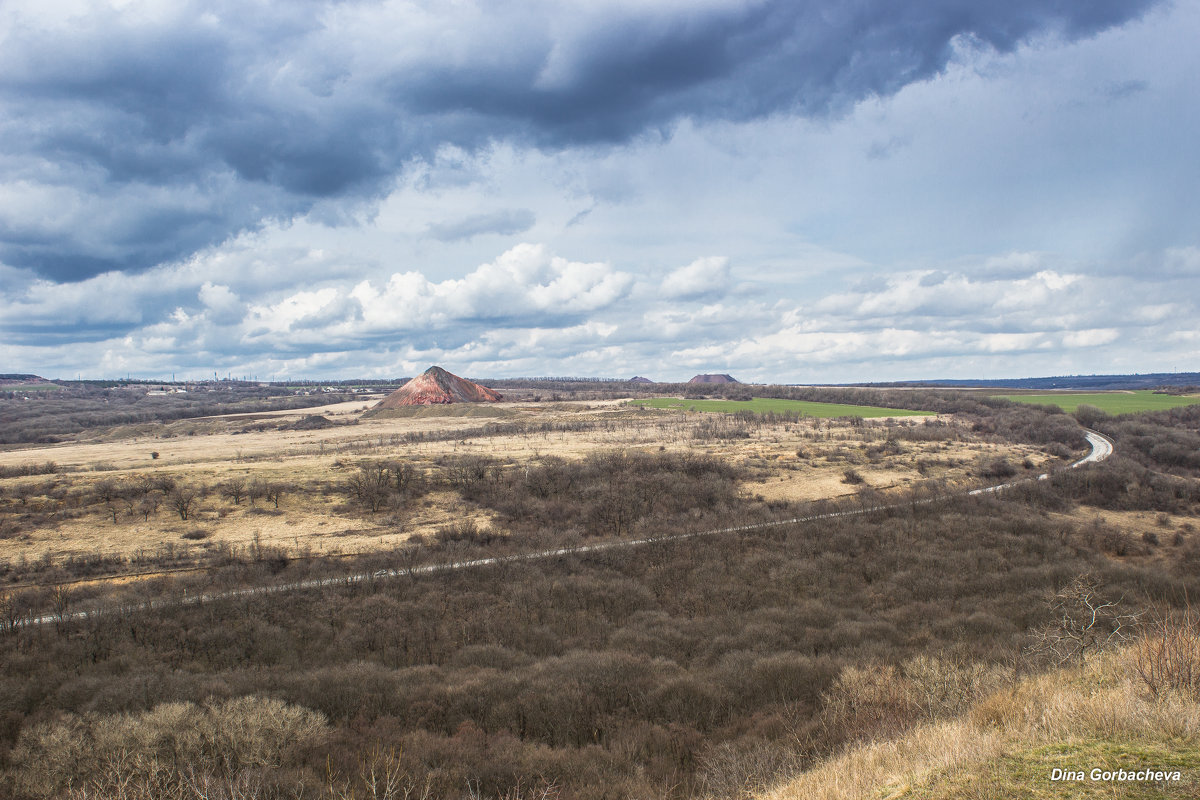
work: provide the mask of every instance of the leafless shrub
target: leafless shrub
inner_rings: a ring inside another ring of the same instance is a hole
[[[265,795],[266,788],[259,776],[294,762],[296,753],[324,738],[328,728],[323,717],[315,712],[268,698],[242,697],[202,706],[189,703],[165,703],[138,714],[67,716],[24,729],[11,757],[16,787],[23,796],[37,798],[165,798],[245,800]]]
[[[52,461],[48,461],[40,464],[34,464],[10,466],[0,466],[0,479],[5,478],[29,476],[58,473],[59,469],[58,465]]]
[[[246,493],[251,506],[254,506],[258,499],[265,497],[267,490],[267,482],[260,478],[253,478],[247,486]]]
[[[800,771],[806,765],[801,753],[783,743],[766,741],[724,742],[711,748],[699,758],[699,779],[708,796],[724,798],[750,797],[763,792],[782,777]]]
[[[823,698],[821,727],[825,729],[827,738],[837,738],[851,741],[891,734],[910,724],[916,717],[916,708],[905,680],[894,666],[869,665],[864,667],[852,666],[845,667]]]
[[[989,478],[1001,479],[1010,477],[1016,474],[1017,468],[1010,463],[1007,459],[1001,457],[991,460],[980,470],[980,474],[984,477]]]
[[[1134,669],[1152,695],[1157,698],[1173,692],[1183,694],[1194,699],[1200,699],[1200,614],[1189,604],[1183,610],[1172,613],[1164,610],[1157,612],[1133,647]]]
[[[967,709],[974,700],[1001,685],[1005,677],[1005,670],[1001,667],[988,665],[959,658],[933,655],[919,655],[906,660],[901,666],[902,673],[910,685],[910,696],[923,715],[931,720],[957,715]]]
[[[341,775],[328,763],[326,769],[326,785],[331,800],[426,800],[432,796],[431,778],[427,774],[423,780],[412,774],[403,765],[400,751],[395,748],[384,748],[377,743],[360,756],[358,774],[352,778]]]

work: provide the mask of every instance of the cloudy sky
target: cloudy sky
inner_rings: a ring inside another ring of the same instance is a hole
[[[684,380],[699,372],[728,372],[745,381],[812,382],[1200,370],[1200,3],[1144,0],[661,0],[372,2],[368,0],[10,0],[0,5],[0,370],[58,377],[396,377],[437,365],[471,376],[578,375]]]

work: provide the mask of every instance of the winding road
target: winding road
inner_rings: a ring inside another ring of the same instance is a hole
[[[116,609],[88,610],[50,614],[18,620],[16,626],[40,625],[86,619],[99,614],[126,614],[259,595],[266,595],[343,585],[349,585],[509,563],[540,560],[570,555],[594,553],[608,550],[732,533],[758,531],[782,526],[871,513],[932,503],[945,497],[929,497],[896,503],[883,504],[780,520],[694,532],[627,540],[612,541],[520,554],[419,565],[404,569],[388,569],[336,577],[306,580],[276,585],[238,589],[150,601]],[[1085,430],[1084,435],[1091,447],[1090,454],[1064,468],[1071,469],[1103,461],[1114,453],[1113,441],[1095,431]],[[999,492],[1024,484],[1047,479],[1053,474],[1048,472],[1036,476],[967,491],[967,497]]]

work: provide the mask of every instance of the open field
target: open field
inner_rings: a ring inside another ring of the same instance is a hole
[[[364,414],[372,404],[356,401],[300,410],[229,415],[104,429],[89,440],[0,451],[0,466],[14,470],[53,462],[57,473],[9,479],[0,506],[9,523],[0,543],[0,561],[50,563],[99,557],[133,564],[166,550],[172,562],[202,560],[231,547],[268,546],[296,555],[361,553],[394,547],[414,536],[433,537],[444,526],[468,522],[503,534],[507,525],[493,511],[466,508],[457,493],[437,484],[447,462],[494,457],[504,469],[541,464],[549,457],[577,460],[608,452],[681,453],[716,458],[744,472],[737,491],[749,502],[774,505],[846,498],[863,491],[898,492],[931,482],[948,488],[978,482],[1001,461],[1016,472],[1040,469],[1055,459],[1038,447],[987,442],[957,424],[940,421],[927,428],[927,419],[875,420],[865,425],[814,416],[772,424],[731,421],[714,426],[714,417],[628,406],[619,401],[532,403],[417,408],[383,416]],[[348,497],[344,487],[362,463],[398,458],[412,465],[433,487],[418,499],[366,513]],[[96,500],[97,495],[166,480],[171,486],[196,487],[202,492],[185,518],[170,506],[169,490],[142,496],[155,507],[147,513],[128,499]],[[222,487],[235,483],[288,486],[279,506],[222,495]],[[769,409],[803,406],[871,410],[865,407],[773,401]],[[316,414],[332,424],[311,430],[289,429]]]
[[[717,412],[731,413],[741,411],[747,411],[759,414],[769,412],[799,415],[803,417],[824,418],[837,418],[850,417],[873,418],[928,416],[931,412],[907,409],[901,409],[757,397],[749,400],[712,400],[676,398],[654,398],[630,401],[632,405],[644,406],[662,409],[678,409],[690,411]]]
[[[1075,412],[1080,405],[1091,405],[1109,414],[1116,415],[1168,409],[1200,403],[1200,395],[1177,395],[1163,394],[1148,390],[1088,393],[1011,394],[991,395],[1019,402],[1035,404],[1054,405],[1069,413]]]

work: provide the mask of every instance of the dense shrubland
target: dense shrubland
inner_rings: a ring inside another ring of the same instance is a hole
[[[847,742],[898,730],[962,704],[994,684],[1027,642],[1027,632],[1052,618],[1045,596],[1085,571],[1132,608],[1154,601],[1172,603],[1200,588],[1193,570],[1164,571],[1148,557],[1111,561],[1094,526],[1048,517],[1016,496],[916,507],[886,516],[843,518],[760,534],[661,542],[630,549],[383,581],[273,596],[247,597],[141,613],[98,612],[86,619],[0,633],[0,704],[11,786],[26,788],[39,751],[63,738],[52,725],[137,725],[171,703],[211,709],[232,698],[269,697],[326,722],[318,746],[287,751],[277,765],[251,773],[215,769],[215,761],[196,762],[197,775],[260,781],[278,796],[294,796],[299,781],[309,796],[331,796],[325,772],[354,777],[371,752],[395,747],[399,772],[437,797],[464,797],[469,784],[489,798],[541,780],[565,797],[690,796],[755,779],[752,771],[803,765]],[[470,543],[446,541],[430,548],[452,548],[458,559]],[[77,779],[109,780],[98,766]],[[393,567],[413,554],[397,552]]]
[[[1119,441],[1121,454],[1149,468],[1181,476],[1197,477],[1200,473],[1200,404],[1156,412],[1130,415],[1110,416],[1098,410],[1091,414],[1082,407],[1077,414],[1081,422]]]
[[[344,461],[329,482],[354,514],[400,513],[432,492],[453,492],[463,513],[427,541],[338,565],[289,559],[263,548],[227,553],[219,570],[106,592],[92,587],[47,587],[0,593],[0,795],[94,797],[179,797],[735,797],[848,747],[959,713],[1018,673],[1041,668],[1028,648],[1061,614],[1051,601],[1080,575],[1130,613],[1182,605],[1200,589],[1200,542],[1191,523],[1200,507],[1196,477],[1163,442],[1196,433],[1188,414],[1164,413],[1091,422],[1117,440],[1118,456],[1098,467],[1066,471],[999,496],[956,498],[750,533],[701,537],[428,574],[420,566],[560,546],[564,541],[709,529],[772,511],[736,495],[742,472],[715,458],[667,453],[604,453],[570,462],[549,457],[520,466],[488,457],[447,457],[420,470],[401,457]],[[1076,421],[1056,411],[969,399],[956,421],[894,426],[875,445],[881,454],[921,439],[953,438],[963,424],[980,436],[1039,442],[1067,457],[1080,446]],[[379,569],[395,569],[399,577],[134,611],[130,602]],[[1156,512],[1152,529],[1130,530],[1091,515],[1064,516],[1078,505]],[[12,480],[46,490],[26,503],[83,495],[67,475],[49,474]],[[253,476],[207,490],[234,505],[256,501]],[[1167,665],[1180,648],[1162,632],[1145,657]],[[483,513],[499,521],[508,534],[498,539],[471,519]],[[1146,670],[1160,687],[1190,681],[1162,668]],[[942,404],[942,393],[904,393],[909,403]],[[177,484],[152,488],[167,514]],[[57,615],[48,625],[20,625],[34,610]],[[1016,466],[988,461],[981,468],[1007,478]],[[97,485],[86,502],[105,504]],[[111,502],[125,502],[117,481]]]

